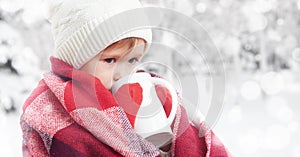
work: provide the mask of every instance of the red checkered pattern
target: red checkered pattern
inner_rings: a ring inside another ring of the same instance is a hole
[[[52,68],[52,72],[46,74],[37,87],[32,93],[23,106],[23,113],[21,117],[21,123],[23,134],[23,156],[28,156],[41,157],[45,156],[64,157],[100,157],[105,156],[109,157],[116,156],[121,156],[138,157],[136,156],[151,157],[160,156],[159,151],[154,145],[137,135],[133,129],[123,109],[118,105],[110,92],[106,90],[98,79],[81,71],[75,69],[68,64],[56,58],[51,57]],[[172,142],[172,156],[203,156],[211,157],[230,156],[228,152],[222,144],[211,131],[207,132],[207,136],[199,137],[199,132],[197,128],[189,124],[184,108],[179,106],[175,119],[173,130],[174,134],[174,138]]]

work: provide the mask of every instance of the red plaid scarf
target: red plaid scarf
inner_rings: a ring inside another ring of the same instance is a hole
[[[30,156],[41,157],[46,156],[69,157],[74,156],[78,157],[123,156],[160,156],[159,151],[155,146],[142,138],[134,132],[126,115],[122,108],[117,105],[111,93],[107,91],[98,79],[92,76],[74,68],[68,64],[56,58],[51,57],[52,68],[52,72],[45,74],[45,77],[39,83],[37,87],[26,101],[23,107],[23,113],[21,117],[21,123],[23,134],[23,156]],[[174,138],[172,142],[171,152],[172,156],[202,156],[211,157],[230,156],[223,145],[211,131],[207,132],[205,136],[199,138],[199,131],[193,126],[189,124],[185,110],[179,106],[174,125]]]

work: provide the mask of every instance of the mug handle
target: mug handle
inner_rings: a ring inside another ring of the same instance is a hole
[[[167,88],[171,95],[172,99],[172,106],[170,114],[168,119],[167,120],[170,125],[173,121],[175,117],[178,105],[178,98],[175,88],[167,81],[161,78],[153,77],[151,79],[151,83],[152,82],[154,86],[158,84],[158,85],[162,85],[163,87]]]

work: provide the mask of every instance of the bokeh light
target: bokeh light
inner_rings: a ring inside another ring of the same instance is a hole
[[[292,157],[299,157],[300,151],[300,145],[295,145],[292,150]]]
[[[276,0],[256,0],[255,3],[255,7],[257,12],[264,13],[268,12],[275,8],[276,6]]]
[[[174,3],[174,8],[178,11],[188,16],[192,16],[194,13],[196,9],[190,0],[182,0],[182,3]]]
[[[282,38],[278,32],[274,30],[270,29],[272,30],[270,30],[267,32],[268,36],[269,39],[275,41],[279,42],[280,40],[281,42]]]
[[[196,11],[200,13],[204,13],[206,11],[207,7],[205,3],[199,2],[196,6]]]
[[[35,67],[35,65],[39,65],[40,61],[39,59],[32,49],[33,48],[28,47],[24,47],[22,51],[19,56],[18,54],[13,61],[12,64],[21,74],[32,74],[36,72],[38,68],[39,67]]]
[[[239,106],[237,105],[232,108],[231,109],[228,113],[227,115],[228,121],[229,123],[234,124],[240,122],[242,120],[243,116],[242,108]]]
[[[265,74],[264,74],[261,79],[260,83],[263,90],[266,94],[273,95],[279,93],[285,86],[285,82],[284,78],[280,73],[274,72],[269,72]]]
[[[261,89],[259,85],[256,81],[250,80],[245,82],[244,82],[241,87],[240,91],[243,98],[247,100],[253,100],[258,99],[261,95]]]
[[[220,0],[219,2],[221,6],[225,7],[229,7],[232,3],[233,0]]]
[[[281,97],[271,97],[273,98],[269,98],[266,103],[266,108],[267,112],[271,117],[276,118],[277,121],[282,121],[280,122],[288,123],[292,121],[294,117],[294,113],[291,108],[288,104],[287,100]]]
[[[281,18],[280,17],[277,21],[277,23],[280,27],[281,26],[284,24],[284,20]]]
[[[300,62],[300,48],[295,48],[292,53],[292,57],[295,61]]]
[[[239,147],[244,154],[252,154],[258,151],[261,146],[262,142],[263,142],[262,140],[263,132],[261,130],[257,129],[251,129],[243,134],[239,137],[238,138],[238,143]]]
[[[263,143],[264,148],[268,149],[269,150],[282,150],[288,146],[290,142],[291,138],[291,135],[287,127],[283,126],[284,125],[274,124],[276,125],[269,126],[266,130],[264,138],[264,145]]]
[[[295,133],[299,131],[299,128],[300,126],[298,121],[293,121],[289,123],[288,126],[289,130],[293,133]]]
[[[0,8],[5,11],[8,12],[13,13],[18,11],[23,8],[24,4],[24,0],[1,0],[0,3]]]
[[[236,55],[240,52],[241,44],[240,40],[238,38],[234,37],[228,37],[227,40],[226,38],[224,42],[223,40],[222,47],[222,51],[227,54],[232,55]]]
[[[47,13],[44,8],[45,2],[44,4],[42,0],[35,0],[35,3],[33,0],[26,0],[27,2],[25,6],[24,5],[24,10],[22,16],[22,20],[23,20],[25,24],[30,26],[34,24],[39,22],[40,21],[45,20],[46,14]],[[31,1],[31,3],[29,2]]]
[[[266,18],[263,15],[259,14],[250,14],[253,16],[249,16],[248,23],[249,31],[250,29],[252,33],[253,32],[264,30],[267,26],[268,22]]]

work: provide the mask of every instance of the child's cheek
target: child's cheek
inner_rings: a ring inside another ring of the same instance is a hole
[[[127,62],[122,62],[122,63],[118,65],[118,70],[121,75],[121,78],[126,76],[132,73],[135,73],[132,71],[136,68],[135,67],[134,65]]]

